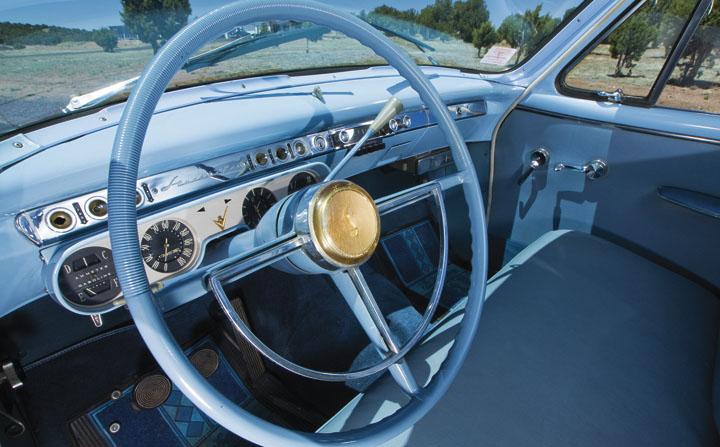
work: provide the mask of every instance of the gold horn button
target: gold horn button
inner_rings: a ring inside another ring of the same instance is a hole
[[[338,181],[326,185],[318,190],[310,205],[311,215],[310,217],[313,241],[316,247],[324,257],[341,266],[352,266],[362,263],[372,255],[378,243],[380,234],[380,220],[378,212],[372,197],[362,188],[350,182],[344,181]]]

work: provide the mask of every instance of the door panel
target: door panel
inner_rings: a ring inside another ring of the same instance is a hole
[[[648,129],[591,120],[522,107],[512,112],[501,128],[496,145],[492,203],[489,231],[493,236],[507,240],[507,255],[525,246],[547,231],[555,229],[574,229],[599,235],[694,277],[711,286],[719,287],[720,219],[707,216],[661,199],[657,192],[659,187],[674,187],[720,197],[720,147],[718,141],[698,139],[698,135],[681,136]],[[578,172],[552,170],[559,163],[582,165],[594,159],[601,159],[607,162],[609,170],[606,176],[593,180]],[[542,146],[550,152],[549,165],[537,170],[519,187],[517,181],[535,149]],[[634,113],[646,120],[656,111],[626,106],[616,106],[625,116]],[[686,112],[685,128],[691,128],[694,113]],[[717,133],[717,129],[703,127],[701,134]],[[567,99],[588,104],[587,100]]]

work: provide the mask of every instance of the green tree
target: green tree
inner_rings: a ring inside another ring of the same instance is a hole
[[[500,41],[500,38],[490,22],[484,22],[472,32],[472,44],[477,48],[479,57],[482,48],[487,48]]]
[[[84,42],[92,40],[92,32],[85,30],[64,28],[55,26],[41,25],[35,25],[5,22],[0,22],[0,44],[4,44],[16,46],[27,45],[54,45],[64,42]]]
[[[363,18],[362,16],[359,16],[371,24],[383,26],[401,32],[403,32],[412,36],[420,32],[416,23],[418,13],[413,9],[402,11],[390,6],[384,5],[377,7]]]
[[[659,29],[652,44],[654,49],[662,45],[665,50],[665,58],[667,58],[672,50],[682,28],[695,7],[697,2],[694,0],[658,0],[653,5],[643,7],[649,14],[649,23]]]
[[[532,33],[530,25],[522,14],[513,14],[504,19],[497,31],[499,37],[509,45],[514,48],[520,48],[529,40]]]
[[[623,68],[628,69],[627,77],[632,75],[632,69],[635,65],[634,62],[640,59],[650,44],[656,37],[658,30],[649,23],[647,12],[640,10],[611,33],[607,40],[610,45],[610,53],[612,58],[617,59],[615,74],[617,76],[623,76]]]
[[[701,25],[694,34],[684,52],[682,62],[678,64],[681,69],[679,84],[685,86],[692,85],[703,73],[702,68],[705,63],[710,67],[714,66],[714,61],[717,56],[717,50],[720,45],[720,31],[717,26],[705,25]]]
[[[693,84],[703,73],[702,68],[704,64],[711,68],[714,64],[715,58],[717,58],[720,45],[720,8],[713,8],[710,14],[704,17],[684,51],[681,61],[677,66],[682,70],[678,84],[685,86]]]
[[[99,46],[106,52],[113,52],[114,48],[117,48],[118,40],[115,34],[108,28],[101,28],[94,31],[93,34],[93,41]]]
[[[130,32],[137,34],[140,40],[151,45],[154,53],[174,34],[186,24],[191,12],[189,0],[121,0],[123,8],[121,15],[123,22]]]
[[[417,11],[413,9],[402,11],[390,6],[382,5],[375,8],[372,12],[378,14],[385,16],[392,17],[410,22],[414,22],[417,18]]]
[[[571,15],[575,12],[576,8],[577,7],[571,7],[564,12],[562,20],[563,21],[567,20],[570,16]]]
[[[453,13],[453,9],[452,0],[435,0],[435,3],[427,6],[421,10],[417,18],[417,23],[428,28],[434,29],[449,34],[454,34]]]
[[[473,42],[473,31],[489,21],[489,13],[484,0],[467,0],[465,1],[456,1],[453,6],[451,18],[453,32],[458,34],[461,39],[466,42]]]
[[[529,53],[546,37],[551,34],[560,22],[560,20],[552,17],[548,14],[541,15],[542,3],[534,9],[528,9],[522,14],[514,14],[506,17],[497,31],[500,39],[504,40],[512,47],[518,50],[516,54],[518,60]]]
[[[531,35],[529,39],[528,49],[532,49],[547,36],[551,34],[555,28],[559,25],[560,20],[552,17],[547,13],[541,16],[542,3],[533,10],[525,10],[524,17],[531,28]]]

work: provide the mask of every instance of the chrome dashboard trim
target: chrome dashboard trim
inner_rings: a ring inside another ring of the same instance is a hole
[[[228,181],[269,169],[327,153],[331,151],[347,149],[362,138],[372,120],[348,125],[335,127],[331,129],[264,145],[215,158],[202,162],[139,179],[136,188],[140,197],[139,210],[176,199]],[[100,198],[107,201],[107,189],[101,189],[19,213],[15,219],[16,229],[38,246],[43,246],[86,229],[93,228],[108,218],[91,216],[86,212],[88,200]],[[395,132],[387,126],[365,144],[370,147],[385,137],[435,125],[437,121],[424,106],[402,112],[393,119],[399,124]],[[455,121],[487,114],[487,107],[484,100],[447,105]],[[58,229],[51,226],[45,217],[52,210],[61,208],[69,212],[73,219],[73,226],[69,229]],[[279,147],[287,148],[287,156],[283,161],[273,155]],[[260,166],[255,160],[261,153],[267,161]],[[303,144],[305,151],[301,154],[297,153],[298,144]],[[342,141],[339,135],[348,135]],[[356,156],[364,155],[362,149]]]

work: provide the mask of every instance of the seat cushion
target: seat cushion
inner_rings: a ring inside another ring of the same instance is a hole
[[[605,240],[579,232],[558,231],[546,234],[523,251],[489,281],[487,300],[476,338],[456,381],[437,406],[413,428],[386,445],[435,446],[526,446],[664,446],[718,445],[711,401],[718,323],[718,297],[693,282]],[[384,418],[407,400],[387,374],[327,423],[321,431],[344,431]],[[462,304],[451,311],[407,359],[419,383],[426,383],[446,355],[463,311]]]

